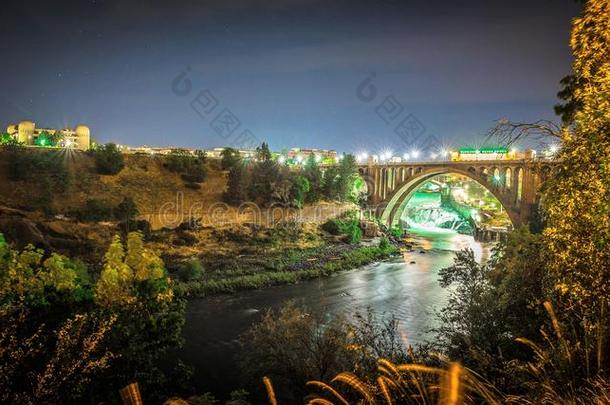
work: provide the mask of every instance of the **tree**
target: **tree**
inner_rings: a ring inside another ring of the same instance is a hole
[[[110,175],[117,175],[124,167],[124,158],[122,154],[114,143],[109,143],[104,145],[98,145],[93,152],[97,170],[99,174]]]
[[[557,94],[558,98],[563,101],[563,103],[559,103],[554,106],[554,110],[557,115],[560,116],[564,125],[570,125],[574,120],[575,113],[582,108],[581,102],[574,97],[574,92],[577,87],[582,87],[584,83],[584,79],[571,74],[561,79],[560,83],[562,88]]]
[[[282,179],[277,163],[270,159],[261,159],[253,164],[252,167],[249,179],[248,194],[250,200],[258,202],[264,205],[270,204],[274,199],[274,194]]]
[[[241,156],[238,150],[228,147],[222,150],[221,155],[221,166],[223,170],[231,170],[235,166],[241,162]]]
[[[103,268],[95,290],[95,298],[98,305],[109,307],[124,304],[133,303],[135,299],[132,289],[133,273],[132,269],[124,262],[125,254],[120,236],[116,235],[113,238],[108,250],[105,255]]]
[[[129,222],[135,219],[139,213],[137,206],[132,198],[127,196],[123,198],[123,200],[117,206],[114,210],[114,215],[117,220]]]
[[[303,175],[309,180],[310,189],[306,196],[305,201],[310,203],[314,203],[319,201],[323,198],[323,193],[324,179],[322,171],[314,155],[310,155],[306,161],[302,171]]]
[[[348,154],[341,160],[338,166],[338,176],[334,185],[339,200],[344,201],[352,200],[354,195],[354,184],[359,175],[357,162],[354,156],[350,154]]]
[[[292,183],[292,187],[293,203],[296,207],[301,208],[303,207],[307,194],[310,190],[310,185],[309,181],[306,176],[296,175]]]
[[[548,259],[548,269],[553,278],[553,306],[558,317],[566,325],[563,336],[570,332],[570,341],[578,343],[582,349],[578,354],[583,374],[590,376],[607,368],[610,358],[607,348],[610,338],[610,329],[608,313],[610,294],[610,213],[610,2],[603,0],[590,0],[585,3],[583,16],[574,20],[570,44],[574,55],[573,76],[580,78],[572,83],[572,103],[577,106],[573,115],[573,125],[562,132],[562,146],[557,157],[561,163],[555,175],[545,186],[544,196],[547,227],[543,232]]]
[[[322,194],[325,199],[330,200],[336,200],[340,199],[339,196],[337,185],[339,178],[339,171],[337,166],[330,166],[325,170],[323,179]]]
[[[260,147],[256,147],[256,156],[257,160],[262,161],[268,161],[272,159],[272,155],[270,151],[269,147],[267,143],[263,142]]]
[[[229,170],[227,188],[223,195],[223,200],[230,204],[238,205],[247,199],[247,172],[243,164],[241,162],[234,166]]]
[[[180,150],[173,150],[165,159],[164,167],[170,171],[180,174],[183,180],[188,183],[202,183],[207,178],[206,159],[207,159],[205,153],[198,151],[195,156],[194,156],[188,152]]]

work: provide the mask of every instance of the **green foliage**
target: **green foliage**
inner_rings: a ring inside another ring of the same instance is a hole
[[[294,178],[292,183],[293,205],[299,208],[302,208],[304,204],[306,195],[310,190],[310,184],[308,179],[304,176],[299,175]]]
[[[179,278],[183,281],[187,282],[200,279],[203,276],[204,270],[203,266],[200,260],[196,259],[192,259],[186,263],[182,264],[178,269],[176,273]]]
[[[8,248],[2,237],[0,244],[0,401],[7,402],[26,399],[28,403],[82,402],[83,398],[96,403],[109,400],[128,381],[137,380],[148,397],[159,395],[164,378],[157,362],[168,348],[181,344],[181,330],[184,320],[184,303],[174,299],[161,259],[144,247],[140,233],[129,233],[125,249],[119,237],[114,238],[105,256],[104,267],[97,282],[93,283],[84,264],[53,253],[47,256],[40,250],[28,247],[22,251],[15,251]]]
[[[117,175],[124,167],[124,157],[120,151],[114,143],[106,143],[108,144],[97,145],[93,152],[95,162],[97,171],[99,174],[108,175]]]
[[[340,235],[342,232],[342,221],[339,219],[330,219],[321,225],[322,230],[331,234],[332,235]]]
[[[7,133],[1,133],[0,136],[0,146],[9,145],[17,145],[17,141],[16,141],[15,137]]]
[[[310,155],[305,163],[302,171],[302,175],[308,179],[310,186],[309,192],[306,195],[305,201],[309,203],[315,203],[319,201],[323,198],[324,176],[321,169],[318,164],[316,160],[314,155]]]
[[[323,230],[333,235],[345,235],[347,241],[352,244],[359,243],[362,237],[362,231],[360,227],[360,222],[358,216],[353,212],[349,212],[341,218],[335,218],[327,220],[321,227]]]
[[[354,199],[355,196],[354,191],[355,182],[359,176],[357,163],[355,157],[349,153],[341,160],[338,166],[338,176],[335,180],[334,185],[339,201],[352,201],[356,202]]]
[[[391,245],[387,237],[383,236],[382,236],[379,241],[379,245],[378,245],[380,249],[385,250],[389,249]]]
[[[388,257],[398,251],[391,245],[387,248],[373,247],[357,247],[333,256],[333,260],[322,260],[316,257],[316,250],[310,252],[301,250],[284,252],[279,260],[272,258],[265,259],[262,267],[252,266],[242,267],[239,262],[232,262],[218,271],[211,270],[205,273],[201,279],[185,283],[179,283],[175,289],[178,295],[199,296],[205,296],[210,294],[231,293],[242,290],[262,288],[280,284],[291,284],[296,282],[330,275],[338,271],[353,269]]]
[[[221,168],[224,170],[230,170],[241,162],[241,156],[238,150],[228,147],[222,150],[221,155]]]
[[[390,228],[390,234],[394,237],[396,238],[400,238],[404,235],[404,231],[401,225],[396,225]]]
[[[56,146],[61,136],[58,132],[52,135],[45,131],[42,131],[36,138],[34,142],[35,145],[45,147],[52,147]]]

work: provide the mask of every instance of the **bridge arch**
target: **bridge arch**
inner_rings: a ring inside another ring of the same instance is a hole
[[[464,176],[478,183],[493,195],[500,203],[508,215],[513,226],[519,225],[521,221],[519,212],[514,203],[503,191],[503,187],[495,187],[489,180],[489,170],[482,171],[478,173],[469,169],[465,170],[454,168],[448,169],[442,168],[418,172],[414,177],[410,178],[403,184],[379,206],[377,214],[383,223],[389,227],[397,224],[404,209],[415,191],[424,183],[440,175],[456,174]],[[517,185],[521,187],[522,183]]]

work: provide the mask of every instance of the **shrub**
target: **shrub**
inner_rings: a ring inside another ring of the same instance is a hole
[[[205,154],[200,154],[194,156],[185,152],[175,151],[167,157],[164,166],[169,171],[180,174],[182,179],[187,183],[201,183],[206,180],[207,172],[205,165]]]
[[[110,220],[114,219],[113,211],[113,207],[106,202],[96,199],[88,199],[85,204],[85,206],[76,212],[76,216],[79,221],[88,222],[94,222]]]
[[[182,264],[178,269],[176,273],[179,278],[183,281],[190,281],[200,279],[203,275],[204,269],[202,264],[200,260],[196,259],[192,259],[186,263]]]
[[[323,224],[322,227],[323,230],[333,235],[339,235],[342,233],[342,229],[341,225],[342,221],[338,219],[330,219]]]
[[[348,242],[354,244],[359,243],[362,237],[362,232],[359,221],[355,213],[350,212],[345,215],[345,219],[330,219],[321,226],[323,230],[333,235],[345,235]]]
[[[99,145],[94,149],[93,154],[95,161],[97,172],[104,175],[117,175],[124,167],[124,158],[122,154],[118,149],[116,145],[112,143],[110,143],[103,145]]]
[[[114,215],[115,219],[123,221],[130,221],[134,219],[139,213],[137,206],[131,197],[124,197],[123,201],[114,209]]]
[[[385,251],[386,250],[390,247],[390,244],[388,238],[384,236],[382,236],[379,242],[379,248]]]

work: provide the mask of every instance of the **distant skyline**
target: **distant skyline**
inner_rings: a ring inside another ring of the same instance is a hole
[[[570,72],[571,57],[568,43],[571,19],[579,13],[579,4],[570,0],[511,1],[507,2],[469,1],[458,2],[321,0],[223,1],[91,1],[19,2],[11,0],[3,4],[0,41],[5,57],[1,78],[0,120],[4,126],[27,118],[42,127],[72,127],[80,123],[88,125],[97,141],[138,145],[210,148],[235,144],[245,129],[255,139],[268,142],[273,150],[294,147],[313,147],[350,152],[392,150],[399,156],[410,147],[394,130],[401,119],[410,117],[423,126],[422,131],[449,147],[477,143],[498,118],[520,121],[558,120],[553,113],[560,79]],[[210,123],[219,115],[230,111],[240,124],[231,135]],[[358,96],[358,86],[373,73],[376,99],[367,102]],[[177,77],[185,71],[192,88],[176,87]],[[190,104],[202,90],[208,104]],[[393,111],[377,107],[388,95]]]

